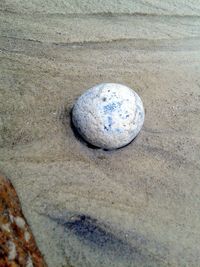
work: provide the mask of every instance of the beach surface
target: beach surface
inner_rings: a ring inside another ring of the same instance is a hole
[[[74,267],[195,266],[200,266],[200,104],[200,3],[195,0],[186,1],[180,0],[156,1],[151,0],[135,1],[122,0],[118,1],[111,0],[101,1],[89,0],[27,1],[5,0],[0,2],[0,172],[10,178],[19,196],[24,214],[33,232],[38,245],[49,267]],[[142,98],[146,115],[144,125],[140,134],[129,146],[110,152],[88,147],[74,136],[70,123],[70,113],[74,103],[85,90],[101,82],[114,82],[124,84],[134,89]]]

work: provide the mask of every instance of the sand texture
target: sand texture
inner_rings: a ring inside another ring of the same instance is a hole
[[[185,266],[196,267],[200,266],[200,81],[200,3],[196,1],[173,0],[161,1],[146,0],[96,1],[69,0],[64,1],[38,0],[2,0],[0,6],[0,171],[10,178],[19,196],[25,216],[35,236],[38,245],[49,267],[84,267]],[[113,82],[125,84],[135,90],[142,98],[146,114],[144,126],[136,140],[123,149],[110,152],[89,148],[76,139],[70,125],[70,111],[77,98],[88,88],[100,82]]]

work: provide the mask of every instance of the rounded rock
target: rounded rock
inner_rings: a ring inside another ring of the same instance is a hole
[[[72,122],[76,129],[83,139],[94,146],[109,150],[122,147],[128,144],[137,136],[141,129],[144,122],[144,110],[142,101],[136,92],[124,85],[113,83],[103,83],[95,86],[88,90],[82,95],[78,99],[74,105],[72,112]]]

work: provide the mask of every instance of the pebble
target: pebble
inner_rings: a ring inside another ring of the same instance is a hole
[[[78,132],[84,140],[96,147],[108,150],[110,150],[122,147],[130,143],[138,134],[143,126],[145,114],[142,101],[136,92],[124,85],[113,83],[102,83],[93,87],[80,96],[73,107],[72,114],[72,122]]]

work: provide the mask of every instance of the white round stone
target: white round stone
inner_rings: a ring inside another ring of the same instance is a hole
[[[140,98],[136,92],[124,85],[112,83],[101,83],[86,91],[83,95],[81,95],[75,104],[72,111],[72,120],[73,124],[79,133],[86,141],[94,146],[110,150],[122,147],[131,142],[137,135],[141,129],[144,121],[144,110],[142,102]]]

